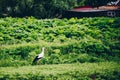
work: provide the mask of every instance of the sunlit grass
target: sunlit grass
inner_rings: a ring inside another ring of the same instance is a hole
[[[51,74],[52,75],[63,74],[69,72],[79,71],[80,73],[91,74],[95,72],[100,72],[100,73],[104,72],[108,70],[108,71],[112,71],[116,70],[120,72],[120,65],[118,63],[114,62],[101,62],[99,63],[82,63],[66,64],[60,64],[46,65],[42,65],[30,66],[14,67],[0,67],[0,71],[1,75],[7,74],[11,74],[12,75],[17,73],[22,74],[30,74],[28,73],[34,74],[38,73],[40,74],[47,75]]]

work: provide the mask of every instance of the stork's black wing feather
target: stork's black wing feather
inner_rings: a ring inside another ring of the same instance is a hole
[[[39,60],[38,56],[36,56],[33,61],[33,63],[37,61],[38,60]]]
[[[39,56],[36,56],[33,61],[32,64],[35,64],[40,58],[37,57]]]

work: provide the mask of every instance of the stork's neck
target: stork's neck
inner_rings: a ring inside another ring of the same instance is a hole
[[[42,49],[42,53],[44,54],[44,46]]]

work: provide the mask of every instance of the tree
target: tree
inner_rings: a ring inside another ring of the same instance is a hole
[[[63,10],[68,9],[69,9],[75,6],[77,2],[77,0],[71,0],[73,1],[69,0],[0,0],[0,12],[1,14],[5,13],[9,15],[14,17],[16,16],[20,17],[29,16],[34,16],[38,18],[49,18],[56,17],[61,14]]]

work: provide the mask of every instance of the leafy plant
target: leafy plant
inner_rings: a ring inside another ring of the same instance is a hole
[[[0,63],[1,66],[4,66],[3,63],[6,63],[7,66],[13,66],[11,65],[7,65],[10,59],[11,62],[13,59],[19,61],[23,60],[23,64],[25,65],[31,64],[31,62],[34,57],[35,56],[40,53],[42,45],[43,46],[47,48],[47,49],[45,53],[45,57],[42,61],[41,59],[41,64],[53,64],[64,63],[85,62],[98,62],[108,60],[112,60],[119,61],[120,45],[119,47],[120,42],[119,40],[120,34],[119,28],[120,30],[120,23],[119,25],[120,19],[118,18],[108,18],[104,17],[86,18],[76,19],[78,18],[64,19],[35,19],[34,17],[22,18],[14,18],[9,17],[5,18],[0,18],[0,60],[3,60]],[[9,62],[16,66],[16,63]],[[21,61],[18,65],[22,65]]]

